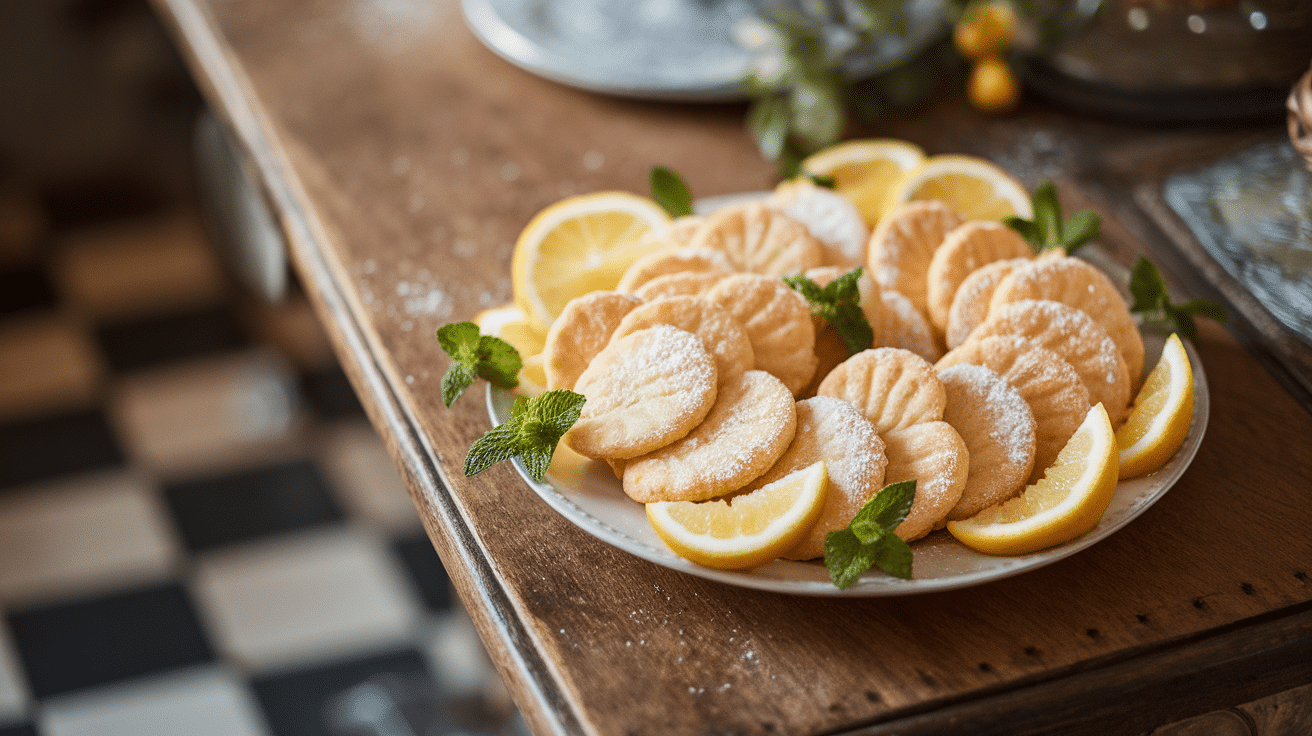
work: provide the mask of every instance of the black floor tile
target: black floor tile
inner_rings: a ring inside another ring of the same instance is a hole
[[[312,461],[305,460],[241,473],[171,484],[165,487],[164,494],[187,549],[197,552],[229,544],[339,521],[343,516],[318,468]]]
[[[38,699],[65,692],[185,666],[212,661],[215,657],[190,598],[180,584],[170,584],[88,600],[8,613],[8,623],[34,695]]]
[[[27,422],[0,426],[0,488],[22,484],[57,476],[121,465],[124,461],[124,455],[103,411],[94,410]]]
[[[452,608],[452,600],[450,580],[429,538],[422,533],[394,540],[393,547],[429,610],[436,612],[445,612]]]
[[[391,700],[391,688],[384,683],[400,681],[407,683],[407,691],[416,687],[435,691],[423,658],[417,650],[406,649],[363,659],[256,679],[252,686],[274,736],[338,736],[343,733],[393,733],[395,729],[382,730],[361,726],[348,730],[344,728],[341,699],[348,696],[348,691],[368,681],[379,683],[379,690],[372,693],[378,711],[384,711]],[[425,730],[420,733],[449,733],[444,730]],[[339,728],[330,728],[330,723],[337,723]]]
[[[98,336],[107,361],[114,370],[131,370],[238,348],[249,344],[235,315],[226,308],[221,307],[168,315],[124,323],[104,326],[98,330]]]
[[[96,225],[118,219],[137,217],[157,212],[177,203],[145,176],[125,172],[120,175],[107,175],[81,179],[61,181],[47,187],[44,196],[45,209],[52,228],[61,229]]]
[[[302,394],[306,402],[321,419],[331,420],[364,417],[365,413],[354,390],[345,374],[339,366],[335,365],[328,369],[317,371],[309,371],[302,374]]]
[[[0,728],[0,736],[38,736],[34,726],[30,724],[15,724],[1,727]]]
[[[37,267],[11,269],[0,269],[0,314],[15,312],[27,309],[52,306],[56,303],[56,295],[52,285],[44,269]]]

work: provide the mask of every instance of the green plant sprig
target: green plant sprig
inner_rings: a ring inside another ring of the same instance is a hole
[[[834,326],[840,338],[851,353],[855,354],[872,347],[874,340],[873,330],[860,303],[858,280],[864,269],[858,267],[839,276],[822,288],[805,275],[783,278],[784,282],[807,299],[813,315],[826,320]]]
[[[1223,307],[1205,299],[1193,299],[1180,304],[1173,303],[1169,296],[1165,280],[1156,266],[1147,257],[1140,255],[1131,271],[1129,288],[1134,301],[1130,308],[1132,313],[1144,315],[1147,319],[1165,321],[1182,336],[1191,340],[1196,337],[1197,329],[1194,316],[1210,318],[1224,324],[1228,321],[1228,314]]]
[[[1101,216],[1092,210],[1083,210],[1072,216],[1069,220],[1063,221],[1060,199],[1056,188],[1051,181],[1044,181],[1031,195],[1035,219],[1029,220],[1016,216],[1005,217],[1004,222],[1026,239],[1035,253],[1041,253],[1055,247],[1060,247],[1069,255],[1073,255],[1077,250],[1097,236],[1102,222]]]
[[[437,338],[442,348],[454,360],[441,381],[443,403],[449,408],[472,384],[476,377],[481,377],[501,388],[513,388],[518,385],[518,374],[522,366],[522,358],[514,347],[497,337],[488,335],[481,335],[477,325],[470,321],[445,325],[437,331]]]
[[[866,570],[876,567],[891,575],[904,579],[912,578],[913,553],[908,544],[895,534],[895,530],[905,519],[911,508],[915,493],[916,481],[911,480],[888,485],[867,502],[852,520],[847,528],[828,533],[825,538],[825,564],[833,583],[842,590],[852,586]]]
[[[693,207],[694,199],[690,187],[677,173],[668,168],[657,166],[650,169],[649,180],[649,185],[653,198],[672,218],[676,218],[693,214]]]
[[[559,441],[578,419],[587,398],[566,388],[545,392],[533,398],[517,397],[510,419],[488,431],[471,445],[465,460],[464,473],[467,477],[476,475],[494,464],[517,456],[522,459],[530,477],[539,482],[543,480]]]

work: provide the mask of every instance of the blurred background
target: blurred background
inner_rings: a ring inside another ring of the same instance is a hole
[[[0,634],[0,736],[246,734],[488,734],[525,732],[447,579],[382,444],[370,426],[303,294],[291,278],[280,300],[268,300],[228,273],[200,217],[194,148],[203,102],[145,0],[11,0],[0,4]]]

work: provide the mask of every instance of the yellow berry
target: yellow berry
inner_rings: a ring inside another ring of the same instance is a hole
[[[1016,16],[1008,5],[998,2],[987,2],[973,7],[958,23],[954,30],[954,43],[959,52],[968,59],[977,60],[985,57],[999,55],[1008,49],[1015,34]]]
[[[976,108],[989,112],[1000,112],[1010,109],[1018,102],[1020,94],[1019,82],[1007,64],[1000,57],[990,56],[980,59],[975,63],[967,83],[968,98]]]

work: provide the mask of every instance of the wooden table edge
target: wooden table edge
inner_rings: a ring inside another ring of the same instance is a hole
[[[200,8],[182,0],[151,0],[168,29],[184,42],[177,45],[217,120],[225,127],[247,172],[257,171],[250,183],[268,199],[277,216],[298,275],[313,286],[307,293],[374,427],[382,436],[394,463],[400,467],[426,530],[492,656],[516,697],[515,701],[536,733],[574,734],[586,732],[547,663],[536,650],[489,558],[464,520],[443,479],[440,465],[419,423],[401,400],[393,375],[373,357],[363,323],[321,245],[325,235],[315,216],[301,207],[290,168],[265,135],[246,80],[230,62],[211,17]]]

